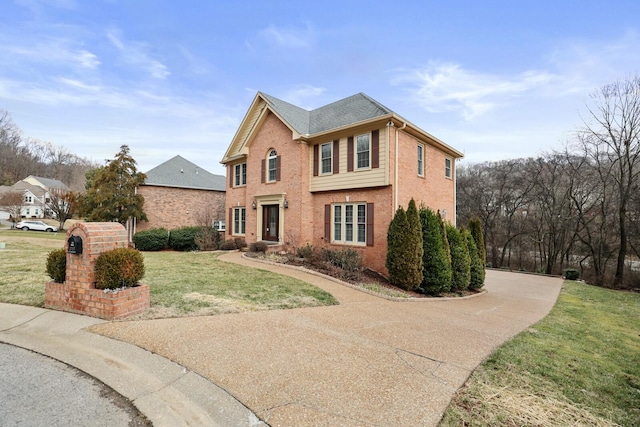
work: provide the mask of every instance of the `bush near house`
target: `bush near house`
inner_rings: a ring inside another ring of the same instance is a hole
[[[484,283],[485,275],[486,271],[486,250],[484,240],[484,235],[482,225],[480,219],[477,217],[470,219],[468,224],[469,230],[476,244],[481,263],[482,263],[482,283]]]
[[[64,283],[66,279],[66,251],[63,249],[57,249],[48,253],[46,264],[46,272],[54,282],[59,283]]]
[[[410,224],[407,214],[403,208],[399,206],[394,217],[389,226],[387,237],[388,247],[386,262],[386,266],[389,272],[389,279],[392,284],[401,288],[411,291],[416,290],[422,281],[422,233],[417,231],[412,225],[416,222],[414,218]],[[419,225],[419,216],[417,222]]]
[[[143,251],[159,251],[168,247],[169,233],[167,229],[163,228],[156,228],[137,232],[133,237],[133,242],[138,250]]]
[[[96,260],[95,267],[95,276],[96,282],[95,287],[98,289],[114,289],[124,287],[132,287],[137,285],[144,276],[145,272],[143,256],[140,251],[132,248],[118,248],[100,254]]]
[[[201,227],[201,230],[196,233],[194,237],[194,241],[199,250],[204,251],[213,251],[219,249],[222,242],[222,237],[218,231],[212,227]]]
[[[483,285],[484,281],[484,270],[476,244],[470,230],[463,230],[462,233],[467,245],[470,259],[470,280],[468,288],[474,290],[480,289]]]
[[[264,242],[259,241],[257,242],[253,242],[249,247],[249,251],[252,252],[257,253],[255,252],[264,253],[268,250],[268,244]]]
[[[170,230],[168,247],[177,251],[193,251],[198,249],[198,246],[195,240],[197,234],[201,231],[202,227],[198,226],[186,226]]]
[[[466,290],[469,286],[470,280],[470,258],[467,244],[461,232],[454,226],[449,223],[446,227],[446,233],[450,248],[451,253],[452,275],[451,291],[458,292]]]
[[[451,262],[450,256],[448,251],[445,247],[445,238],[443,235],[443,230],[442,219],[432,210],[423,206],[419,212],[422,231],[423,247],[423,280],[420,286],[420,291],[425,294],[436,295],[450,290],[452,277]]]

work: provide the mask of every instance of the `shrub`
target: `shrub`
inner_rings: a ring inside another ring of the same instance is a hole
[[[567,280],[578,280],[580,276],[580,275],[577,269],[573,268],[569,268],[564,270],[564,278]]]
[[[171,230],[168,243],[169,248],[178,251],[190,251],[197,250],[198,246],[195,241],[196,235],[201,231],[202,227],[198,226],[186,226]]]
[[[118,248],[100,254],[96,260],[95,265],[95,276],[96,282],[95,287],[98,289],[114,289],[122,287],[132,287],[138,284],[144,275],[145,271],[143,256],[140,251],[132,248]]]
[[[387,237],[388,247],[386,261],[386,266],[389,272],[390,282],[394,285],[410,291],[417,289],[422,281],[422,233],[415,228],[416,223],[419,225],[419,216],[416,222],[417,210],[412,199],[415,215],[411,213],[411,221],[402,207],[398,208],[395,215],[389,226]]]
[[[421,223],[423,242],[423,280],[420,286],[421,293],[436,295],[450,290],[452,277],[451,266],[451,261],[447,250],[445,249],[442,224],[441,218],[429,208],[421,208],[419,214]]]
[[[46,272],[54,282],[60,283],[64,283],[66,276],[66,253],[64,249],[57,249],[50,252],[47,257],[46,266]]]
[[[330,263],[350,273],[360,272],[362,268],[360,254],[356,250],[349,248],[342,250],[334,250],[324,249],[322,254],[324,259]]]
[[[468,249],[470,260],[470,275],[469,288],[474,290],[479,289],[483,286],[484,278],[484,270],[476,244],[470,230],[463,230],[462,234],[466,242]]]
[[[194,241],[199,250],[204,251],[210,251],[217,250],[220,246],[222,238],[219,232],[215,229],[211,227],[201,227],[200,231],[197,232],[194,237]]]
[[[226,251],[232,250],[236,250],[238,248],[234,239],[228,239],[221,244],[220,249]]]
[[[268,246],[265,242],[256,242],[252,243],[249,247],[249,251],[252,252],[257,252],[266,253]]]
[[[233,239],[235,243],[238,250],[239,249],[246,248],[247,246],[247,244],[244,238],[240,237],[237,237]]]
[[[146,230],[138,232],[133,236],[133,241],[137,249],[141,251],[159,251],[166,248],[168,246],[169,236],[167,229],[163,228],[156,228],[154,229]]]
[[[482,283],[484,283],[486,272],[486,268],[487,264],[486,259],[486,252],[484,240],[484,236],[481,222],[479,218],[476,217],[469,220],[469,230],[473,238],[477,248],[479,256],[482,266]]]
[[[468,288],[470,281],[470,258],[467,244],[460,231],[452,225],[447,225],[446,232],[450,248],[452,269],[452,278],[451,291],[462,291]]]
[[[301,258],[305,258],[305,259],[309,260],[313,258],[315,254],[315,249],[312,244],[307,243],[304,247],[298,247],[296,251],[296,255]]]

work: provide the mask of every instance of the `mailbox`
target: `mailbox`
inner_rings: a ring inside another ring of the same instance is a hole
[[[82,245],[82,237],[73,235],[68,238],[68,247],[67,252],[71,254],[82,254],[83,250]]]

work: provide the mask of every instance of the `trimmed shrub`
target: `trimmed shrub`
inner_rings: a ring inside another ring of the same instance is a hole
[[[220,249],[226,251],[234,250],[238,249],[236,243],[234,239],[229,239],[225,241],[220,245]]]
[[[569,268],[564,270],[564,279],[569,280],[578,280],[580,276],[579,272],[577,269],[573,268]]]
[[[114,289],[124,287],[131,287],[136,286],[143,277],[145,273],[144,260],[140,251],[132,248],[118,248],[100,254],[96,260],[95,265],[95,276],[96,282],[95,287],[98,289]]]
[[[239,249],[246,248],[247,246],[247,244],[244,238],[240,237],[237,237],[233,239],[235,243],[238,250]]]
[[[420,286],[421,293],[436,295],[450,290],[452,277],[451,262],[448,252],[445,248],[445,243],[442,231],[443,229],[441,218],[429,208],[421,208],[419,212],[422,230],[423,244],[423,280]]]
[[[195,241],[196,235],[201,231],[202,227],[198,226],[186,226],[171,230],[168,243],[169,248],[178,251],[190,251],[197,250],[198,246]]]
[[[486,251],[484,239],[484,235],[482,225],[480,219],[476,217],[469,220],[469,230],[473,238],[476,245],[482,266],[482,283],[484,283],[486,272]]]
[[[463,230],[462,234],[467,244],[470,260],[470,274],[469,289],[477,290],[483,286],[484,276],[484,270],[474,238],[469,230]]]
[[[199,250],[204,251],[213,251],[218,249],[222,241],[222,237],[219,232],[215,229],[211,227],[202,227],[201,230],[196,233],[194,237],[194,241]]]
[[[64,283],[66,279],[66,253],[64,249],[57,249],[48,253],[46,264],[46,271],[50,278],[55,282],[60,283]]]
[[[452,225],[448,224],[446,227],[446,232],[450,248],[452,269],[452,279],[451,290],[455,292],[462,291],[468,288],[470,281],[470,258],[467,244],[460,231]]]
[[[137,250],[142,251],[159,251],[167,248],[169,239],[169,233],[167,229],[163,228],[156,228],[154,229],[146,230],[138,232],[133,236],[133,241]]]
[[[402,207],[399,207],[390,224],[387,235],[388,249],[387,248],[386,266],[389,272],[389,279],[392,284],[407,290],[412,291],[418,288],[422,281],[422,240],[421,232],[417,233],[412,224],[415,220],[410,223],[407,214]]]
[[[249,251],[252,252],[258,252],[265,253],[268,249],[268,245],[264,242],[258,241],[260,242],[255,242],[250,244],[249,247]]]

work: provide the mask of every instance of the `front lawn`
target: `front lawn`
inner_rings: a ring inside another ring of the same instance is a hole
[[[292,308],[338,304],[334,297],[318,288],[301,281],[262,270],[243,267],[219,261],[218,253],[206,252],[144,252],[146,272],[143,282],[149,284],[151,289],[151,310],[138,317],[149,318],[204,315],[233,312]],[[46,258],[49,251],[63,247],[66,233],[25,232],[14,230],[2,230],[0,234],[0,242],[5,242],[6,248],[0,250],[0,302],[38,306],[43,306],[45,284],[49,279],[45,272]]]
[[[444,416],[440,426],[533,425],[555,426],[578,425],[607,426],[611,425],[640,426],[640,294],[608,290],[577,282],[565,281],[559,300],[550,315],[499,348],[473,373],[465,386],[458,392]]]

